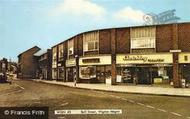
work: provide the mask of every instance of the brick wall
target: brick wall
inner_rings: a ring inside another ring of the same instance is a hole
[[[130,53],[130,29],[128,28],[123,28],[119,29],[116,29],[116,53]]]
[[[102,54],[110,54],[111,50],[111,37],[110,30],[100,30],[99,33],[99,53]]]
[[[77,35],[77,39],[76,39],[78,42],[78,55],[81,56],[83,55],[83,35],[81,34],[79,35]]]
[[[179,45],[179,49],[181,49],[183,53],[184,52],[190,52],[190,24],[186,23],[182,24],[178,24],[178,33]]]
[[[156,26],[156,51],[159,52],[169,52],[170,50],[170,48],[171,50],[173,46],[171,45],[173,44],[172,39],[173,41],[172,36],[172,25],[161,25],[163,26],[159,25],[161,26]]]

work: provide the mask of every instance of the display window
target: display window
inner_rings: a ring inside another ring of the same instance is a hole
[[[96,67],[94,66],[88,66],[86,67],[80,67],[80,74],[79,75],[81,79],[87,79],[96,78]]]
[[[57,70],[56,69],[52,69],[52,79],[56,79],[57,77]]]

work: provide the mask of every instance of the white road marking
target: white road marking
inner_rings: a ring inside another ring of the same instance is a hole
[[[152,106],[143,104],[143,103],[136,102],[132,100],[121,97],[114,95],[110,94],[109,96],[113,97],[127,101],[132,102],[130,103],[135,103],[142,106],[145,106],[152,109],[157,109],[159,111],[164,112],[168,112],[166,110],[158,108],[156,108]],[[172,114],[177,116],[181,116],[183,115],[173,112],[169,112]],[[100,92],[96,91],[97,93],[106,94],[104,93]],[[190,117],[188,117],[186,118],[190,119]]]
[[[17,84],[16,83],[17,86],[24,90],[25,88]]]
[[[110,95],[112,97],[116,97],[114,95]]]
[[[169,112],[172,114],[177,116],[181,116],[183,115],[173,112]]]
[[[132,100],[128,100],[130,101],[129,102],[134,103],[136,102]]]
[[[128,99],[124,98],[120,98],[123,100],[128,101]]]
[[[66,102],[62,104],[60,105],[63,106],[64,106],[69,104],[70,103]]]
[[[120,99],[122,98],[118,96],[117,96],[114,97]]]
[[[154,109],[155,107],[148,105],[146,105],[146,107]]]
[[[158,108],[157,110],[164,112],[168,112],[166,110]]]
[[[137,102],[138,105],[145,106],[145,104]]]

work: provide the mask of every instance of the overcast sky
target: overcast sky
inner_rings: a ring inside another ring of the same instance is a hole
[[[181,18],[180,22],[190,22],[190,6],[190,0],[0,0],[0,59],[3,57],[17,61],[17,55],[22,52],[36,45],[43,49],[52,48],[50,47],[77,34],[82,32],[96,29],[114,27],[139,25],[143,25],[143,15],[149,13],[153,13],[157,14],[162,12],[168,10],[176,9],[176,15]]]

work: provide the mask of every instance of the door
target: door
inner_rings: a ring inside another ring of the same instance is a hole
[[[97,78],[98,82],[105,83],[105,67],[103,66],[97,66],[96,71]]]
[[[68,78],[68,82],[73,82],[73,77],[74,79],[73,74],[73,68],[68,68],[67,71]]]
[[[151,84],[151,76],[152,78],[151,73],[151,69],[148,67],[137,67],[137,76],[138,84]]]

